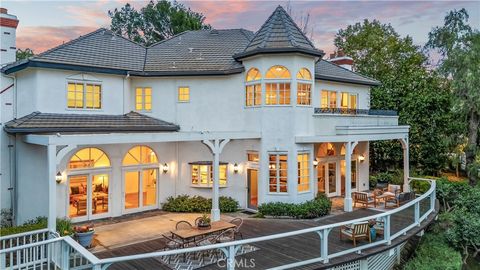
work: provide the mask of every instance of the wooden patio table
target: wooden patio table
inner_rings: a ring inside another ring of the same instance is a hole
[[[237,226],[236,225],[228,222],[222,221],[216,221],[211,223],[211,227],[208,229],[199,229],[196,227],[194,227],[190,229],[182,229],[171,231],[172,233],[173,234],[180,238],[184,240],[192,239],[210,234],[217,232],[221,232]]]

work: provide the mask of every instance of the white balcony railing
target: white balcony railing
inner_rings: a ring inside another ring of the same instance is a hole
[[[427,181],[431,184],[429,190],[415,199],[395,209],[382,213],[342,222],[283,233],[212,245],[173,250],[99,259],[91,253],[79,245],[70,237],[55,238],[25,245],[0,250],[0,269],[41,269],[55,266],[61,269],[84,269],[88,268],[96,270],[106,269],[113,264],[136,260],[217,249],[223,252],[227,260],[227,269],[234,269],[236,253],[242,245],[276,240],[315,232],[319,235],[319,243],[320,249],[317,257],[284,265],[280,265],[270,269],[288,269],[315,263],[328,263],[330,259],[353,253],[357,253],[370,248],[382,245],[391,245],[392,241],[417,227],[431,214],[435,211],[435,180],[411,178],[410,180]],[[383,239],[367,244],[343,250],[333,253],[329,253],[329,233],[335,228],[354,223],[367,221],[373,219],[382,220],[384,224],[384,235]],[[400,215],[405,226],[392,234],[391,228],[392,216]],[[315,245],[311,245],[304,248],[311,248]],[[410,223],[404,222],[411,219]]]

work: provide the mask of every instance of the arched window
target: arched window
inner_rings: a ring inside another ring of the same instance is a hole
[[[331,143],[321,143],[318,150],[317,155],[317,157],[321,157],[334,156],[336,155],[335,145]]]
[[[149,164],[158,163],[158,161],[157,157],[155,153],[150,147],[144,146],[137,146],[130,149],[125,156],[123,160],[123,166]]]
[[[265,77],[267,81],[265,85],[266,89],[266,94],[265,105],[289,105],[291,98],[291,91],[290,82],[291,76],[289,70],[283,66],[277,65],[270,68],[267,72]]]
[[[260,71],[256,68],[252,68],[247,72],[246,79],[246,106],[257,106],[261,105],[261,75]]]
[[[310,71],[306,68],[301,68],[297,74],[297,105],[311,105],[311,97],[312,79]]]
[[[71,158],[68,164],[68,169],[82,169],[93,168],[110,167],[110,161],[106,154],[101,150],[97,148],[85,148],[76,152]]]

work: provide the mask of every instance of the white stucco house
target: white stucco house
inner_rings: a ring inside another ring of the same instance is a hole
[[[3,51],[5,45],[2,38],[2,52],[1,115],[1,208],[12,208],[17,223],[39,216],[49,216],[51,225],[55,217],[68,217],[75,221],[91,220],[160,208],[167,197],[185,194],[213,197],[213,219],[219,219],[218,196],[229,196],[237,199],[242,208],[255,210],[259,204],[273,201],[300,202],[312,199],[319,193],[345,197],[345,211],[352,211],[351,191],[369,189],[369,142],[377,140],[400,140],[404,148],[406,184],[408,173],[408,126],[400,126],[395,112],[370,110],[370,89],[381,83],[352,71],[352,60],[346,56],[323,61],[323,54],[300,30],[283,8],[279,6],[256,33],[242,29],[188,31],[147,47],[134,43],[105,29],[99,29],[28,59],[5,64]],[[15,28],[2,25],[2,34]]]

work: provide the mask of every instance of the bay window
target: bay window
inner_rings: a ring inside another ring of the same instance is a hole
[[[270,68],[267,72],[265,76],[266,81],[265,85],[266,89],[265,105],[289,105],[291,101],[291,82],[290,84],[291,77],[290,73],[288,69],[282,66],[277,65]]]
[[[288,177],[288,166],[287,162],[288,162],[287,154],[279,153],[269,153],[269,192],[274,193],[286,193],[288,189],[287,188],[288,180],[287,175]]]
[[[257,106],[261,105],[261,99],[262,101],[261,94],[262,90],[261,85],[261,74],[259,70],[255,68],[251,68],[247,73],[246,80],[246,94],[245,103],[247,107],[253,106]]]

